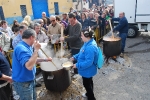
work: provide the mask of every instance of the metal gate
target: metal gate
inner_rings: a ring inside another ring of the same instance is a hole
[[[46,16],[49,17],[48,4],[48,0],[31,0],[32,4],[32,7],[34,19],[42,18],[42,12],[46,12]]]
[[[55,14],[55,15],[59,15],[59,9],[58,2],[54,2]]]
[[[5,19],[2,6],[0,6],[0,20],[5,20]]]

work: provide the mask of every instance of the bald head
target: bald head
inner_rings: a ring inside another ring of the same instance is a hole
[[[123,18],[125,15],[125,13],[124,12],[120,12],[119,14],[119,18]]]
[[[46,13],[44,12],[42,12],[42,17],[45,18],[46,17]]]
[[[56,24],[56,18],[53,14],[51,17],[50,15],[50,20],[52,24]]]
[[[50,17],[50,21],[52,19],[53,20],[57,18],[53,15],[51,15]]]

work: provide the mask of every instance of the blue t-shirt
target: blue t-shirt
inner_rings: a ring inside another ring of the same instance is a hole
[[[20,42],[19,42],[17,46],[15,48],[13,54],[12,70],[12,79],[17,82],[24,82],[31,81],[35,79],[36,67],[34,66],[32,70],[28,70],[25,66],[26,62],[28,62],[28,61],[31,57],[33,53],[33,48],[23,41],[22,41]]]

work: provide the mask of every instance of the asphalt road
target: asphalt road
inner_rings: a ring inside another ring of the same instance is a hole
[[[104,66],[94,78],[95,89],[95,95],[97,99],[98,100],[150,100],[150,44],[145,38],[139,37],[135,37],[137,38],[128,39],[130,38],[127,39],[125,51],[124,63],[122,64],[111,62],[111,64],[108,64]]]

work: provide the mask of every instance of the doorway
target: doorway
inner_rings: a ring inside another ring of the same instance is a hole
[[[55,15],[59,15],[59,7],[58,2],[54,2],[55,14]]]
[[[37,19],[42,18],[42,12],[45,12],[47,17],[49,17],[48,4],[48,0],[31,0],[32,4],[33,13],[34,19]]]

